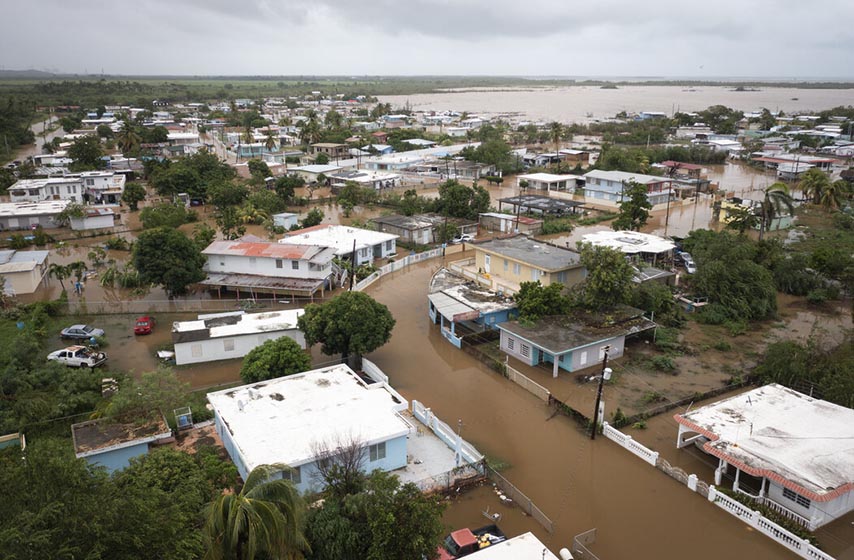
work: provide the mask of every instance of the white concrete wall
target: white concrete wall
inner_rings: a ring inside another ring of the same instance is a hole
[[[305,350],[306,346],[304,334],[295,328],[287,331],[277,331],[262,333],[256,333],[231,337],[221,337],[198,341],[175,343],[174,348],[177,365],[223,360],[243,357],[256,347],[261,345],[267,340],[273,340],[285,336],[292,338]]]
[[[114,215],[110,215],[102,215],[91,217],[88,216],[83,218],[72,218],[70,221],[70,226],[73,231],[111,228],[115,226]]]
[[[213,272],[248,274],[273,277],[314,279],[321,280],[326,278],[332,271],[331,263],[319,270],[310,270],[310,262],[303,260],[297,260],[281,259],[283,267],[277,268],[277,259],[265,257],[251,257],[231,255],[207,255],[208,261],[208,271]],[[298,268],[294,268],[293,262],[298,262]]]
[[[29,271],[8,273],[1,275],[5,281],[3,289],[8,293],[17,294],[27,294],[34,293],[40,284],[43,276],[43,270],[37,266],[33,270]]]

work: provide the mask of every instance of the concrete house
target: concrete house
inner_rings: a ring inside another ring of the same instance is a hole
[[[347,144],[337,143],[316,143],[310,145],[310,153],[315,154],[325,154],[334,159],[345,159],[349,157],[349,152],[348,154],[349,147]]]
[[[343,187],[349,182],[353,182],[362,187],[373,188],[377,190],[388,188],[393,188],[401,185],[402,178],[399,174],[380,171],[350,170],[344,170],[334,173],[329,176],[331,186],[334,192]]]
[[[517,188],[523,181],[527,181],[528,189],[544,190],[548,192],[553,191],[573,191],[576,187],[578,176],[574,175],[561,175],[546,173],[534,173],[518,175],[517,180]]]
[[[672,180],[667,177],[630,173],[619,171],[609,171],[595,170],[587,173],[583,176],[585,182],[583,190],[585,198],[613,204],[618,204],[622,202],[628,183],[632,181],[646,186],[649,203],[653,205],[664,204],[675,194],[672,188]]]
[[[70,218],[70,228],[75,231],[99,229],[114,228],[116,214],[111,208],[97,207],[84,207],[83,216],[78,218]]]
[[[323,224],[286,233],[284,238],[279,240],[279,244],[308,245],[327,247],[334,250],[335,257],[351,259],[355,251],[357,267],[363,264],[372,263],[374,259],[383,259],[391,257],[397,254],[396,245],[397,235],[341,225]]]
[[[147,454],[150,447],[173,441],[172,431],[162,417],[157,421],[140,425],[133,423],[126,424],[108,423],[103,420],[94,420],[73,424],[71,428],[75,457],[84,459],[91,465],[104,467],[110,472],[126,468],[131,458]]]
[[[201,285],[223,290],[235,290],[238,294],[242,291],[252,296],[256,294],[271,294],[294,295],[312,297],[318,290],[322,293],[331,286],[331,280],[334,274],[332,262],[336,254],[333,249],[313,244],[297,244],[286,241],[275,243],[254,240],[245,237],[235,241],[215,241],[201,252],[207,259],[204,269],[208,275]]]
[[[243,357],[252,350],[266,341],[286,336],[295,340],[302,348],[306,347],[304,336],[297,326],[298,317],[304,313],[302,309],[247,314],[242,311],[200,315],[196,321],[173,322],[172,337],[177,365],[223,360]]]
[[[474,243],[470,246],[475,250],[475,257],[450,263],[451,269],[496,291],[512,294],[518,292],[521,282],[538,281],[545,286],[558,282],[567,287],[571,287],[581,282],[586,277],[586,271],[581,263],[579,254],[573,251],[538,241],[523,235]]]
[[[420,214],[411,216],[399,215],[379,216],[371,220],[375,225],[378,231],[397,235],[402,242],[425,245],[437,242],[437,229],[447,222],[453,224],[453,219],[449,220],[439,214]]]
[[[3,280],[3,290],[6,295],[29,294],[34,293],[44,281],[47,272],[49,251],[28,251],[0,250],[0,276]]]
[[[461,348],[461,336],[470,333],[496,329],[498,324],[505,322],[516,316],[516,304],[510,296],[492,291],[446,268],[441,268],[432,276],[428,292],[428,305],[431,322],[440,325],[442,335],[456,347]]]
[[[620,251],[629,257],[635,260],[655,263],[659,260],[668,258],[676,247],[675,243],[670,240],[655,235],[632,231],[621,231],[603,230],[587,234],[582,237],[582,242],[597,246],[603,246]]]
[[[551,364],[553,377],[557,377],[560,369],[571,372],[593,366],[602,361],[606,346],[610,347],[609,358],[617,358],[623,355],[626,337],[655,328],[655,323],[644,318],[641,310],[623,305],[611,314],[607,324],[600,319],[585,315],[544,317],[534,325],[524,325],[517,321],[509,321],[496,325],[501,332],[500,350],[530,366]]]
[[[407,437],[414,428],[400,414],[407,409],[408,402],[386,383],[363,379],[347,366],[342,364],[207,394],[214,413],[216,430],[241,476],[245,479],[254,468],[262,464],[284,463],[293,469],[280,476],[290,479],[299,491],[320,490],[322,483],[317,475],[316,461],[319,446],[334,450],[341,444],[354,440],[364,446],[364,467],[367,472],[377,469],[389,471],[405,467],[407,463]]]
[[[294,226],[298,223],[298,214],[294,213],[285,212],[272,215],[274,225],[278,227],[284,227],[285,229],[289,229]]]
[[[543,220],[532,218],[525,216],[518,216],[511,214],[490,212],[479,214],[479,226],[482,231],[487,232],[506,234],[518,233],[530,235],[535,235],[542,232]]]
[[[814,530],[854,510],[854,447],[850,446],[854,416],[854,410],[802,394],[777,384],[771,384],[674,416],[679,425],[677,447],[682,448],[693,444],[719,460],[715,475],[715,485],[721,485],[724,475],[734,475],[732,490],[746,495],[810,530]]]
[[[9,230],[29,230],[37,227],[48,228],[54,228],[58,227],[55,220],[57,215],[63,211],[71,201],[67,200],[57,200],[53,201],[0,203],[0,231]]]
[[[52,200],[68,200],[74,202],[90,202],[98,204],[118,204],[124,191],[126,179],[124,174],[111,171],[89,171],[76,174],[38,179],[29,179],[19,180],[8,189],[11,202],[36,202]]]

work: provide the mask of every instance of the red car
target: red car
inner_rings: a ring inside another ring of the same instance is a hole
[[[134,334],[137,335],[150,334],[155,324],[154,318],[150,316],[145,316],[137,318],[134,328]]]

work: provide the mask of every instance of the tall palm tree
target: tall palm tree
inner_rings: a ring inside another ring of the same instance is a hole
[[[123,154],[129,154],[139,147],[141,142],[141,138],[134,130],[131,124],[126,119],[116,137],[117,143]]]
[[[549,124],[549,133],[552,139],[555,144],[555,153],[558,154],[560,149],[560,142],[563,135],[563,125],[558,122],[554,121]]]
[[[819,204],[823,193],[827,187],[831,184],[829,178],[826,173],[817,168],[811,168],[804,173],[798,186],[802,190],[805,197],[812,200],[813,204]]]
[[[298,492],[288,479],[270,479],[274,474],[290,468],[284,465],[259,465],[251,472],[239,493],[224,493],[207,506],[204,534],[208,544],[205,560],[252,560],[257,557],[286,558],[296,558],[300,552],[308,550],[308,544],[302,532],[304,505]]]
[[[827,185],[821,194],[819,202],[826,210],[835,210],[840,208],[843,199],[851,195],[851,187],[849,183],[842,179],[840,179]]]
[[[759,209],[760,221],[760,228],[759,239],[761,240],[765,231],[769,230],[770,226],[774,219],[782,215],[784,208],[791,216],[794,212],[793,200],[789,192],[788,186],[785,183],[777,182],[771,185],[764,190],[764,197]]]
[[[64,279],[69,278],[71,274],[71,270],[67,265],[63,265],[56,263],[51,263],[48,268],[48,275],[59,280],[63,292],[67,291],[64,285]]]
[[[268,127],[266,133],[265,144],[266,150],[267,148],[268,153],[272,153],[273,150],[276,146],[276,139],[273,130]]]

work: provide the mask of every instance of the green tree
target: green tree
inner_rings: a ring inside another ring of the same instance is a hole
[[[464,185],[455,180],[449,180],[439,186],[439,197],[436,203],[438,211],[446,216],[472,219],[476,219],[478,214],[488,211],[490,200],[488,191],[481,186],[469,187]]]
[[[351,291],[342,294],[322,304],[309,304],[305,309],[305,313],[297,319],[299,327],[305,334],[306,342],[310,345],[321,343],[323,353],[327,355],[341,354],[343,359],[356,370],[361,369],[361,356],[372,352],[389,341],[395,321],[387,307],[364,293]]]
[[[564,127],[558,122],[554,121],[549,124],[549,132],[550,136],[555,145],[555,153],[558,154],[560,149],[560,144],[564,131]]]
[[[266,162],[258,159],[249,159],[247,164],[251,177],[257,181],[263,182],[264,179],[273,175]]]
[[[329,155],[325,153],[318,153],[315,158],[315,163],[319,165],[324,165],[329,163],[330,159]]]
[[[274,191],[263,189],[248,195],[247,203],[269,215],[271,215],[283,212],[287,209],[287,202]]]
[[[624,186],[623,199],[620,205],[620,214],[612,223],[612,228],[616,231],[628,230],[633,231],[639,231],[647,223],[650,213],[649,211],[652,207],[648,199],[647,186],[631,180]]]
[[[275,183],[275,191],[282,199],[288,202],[293,200],[295,193],[295,189],[305,187],[305,181],[300,175],[285,175],[285,176],[278,178]]]
[[[124,155],[132,155],[138,152],[142,139],[134,128],[134,126],[127,121],[124,121],[120,130],[116,137],[117,143],[120,149]]]
[[[537,280],[536,282],[521,282],[519,291],[514,296],[514,300],[517,304],[520,320],[533,322],[547,316],[566,314],[570,308],[570,299],[563,294],[563,284],[553,283],[548,286],[544,286]]]
[[[208,200],[218,209],[222,209],[228,206],[237,206],[244,202],[248,196],[249,192],[246,186],[237,184],[229,181],[224,181],[213,184],[208,187]]]
[[[193,235],[193,241],[199,249],[201,251],[208,247],[216,238],[216,230],[205,223],[194,226]]]
[[[820,204],[823,195],[825,191],[831,184],[830,180],[827,174],[818,168],[811,168],[804,173],[798,185],[805,197],[809,199],[815,204]]]
[[[65,292],[64,280],[70,276],[70,271],[67,265],[64,265],[56,263],[51,263],[48,268],[48,276],[51,277],[56,278],[60,283],[62,291]]]
[[[161,367],[155,370],[143,373],[138,381],[128,376],[121,382],[119,391],[111,398],[104,411],[104,416],[113,421],[121,423],[144,423],[158,420],[178,407],[186,406],[189,400],[189,384],[179,380],[174,371],[167,367]]]
[[[581,304],[588,309],[595,310],[608,309],[619,304],[625,304],[630,300],[634,274],[634,269],[626,260],[625,256],[621,251],[602,246],[594,246],[590,244],[580,244],[581,260],[587,272],[586,278],[581,288]]]
[[[301,222],[301,227],[305,228],[310,227],[321,224],[324,218],[324,213],[318,208],[314,208],[309,211],[305,217]]]
[[[122,201],[128,204],[131,211],[137,211],[139,202],[145,199],[146,193],[145,189],[139,182],[129,182],[126,186],[122,196]]]
[[[825,187],[819,199],[819,203],[826,209],[831,211],[840,209],[845,199],[850,198],[852,191],[851,184],[842,179],[838,179]]]
[[[97,136],[101,138],[113,138],[114,134],[112,130],[109,126],[105,125],[99,125],[96,129]]]
[[[143,231],[139,236],[133,250],[133,263],[145,283],[161,285],[171,295],[178,295],[186,293],[188,286],[204,279],[206,275],[202,269],[206,261],[196,244],[180,231],[164,227]]]
[[[74,161],[70,167],[74,171],[80,171],[101,169],[105,167],[105,162],[101,159],[104,155],[101,146],[100,139],[96,136],[87,135],[74,140],[68,150],[68,156]]]
[[[240,492],[222,494],[208,506],[205,517],[204,534],[208,548],[204,558],[208,560],[252,560],[257,558],[290,558],[309,550],[308,544],[302,532],[302,526],[305,507],[297,491],[289,480],[271,478],[278,473],[289,469],[284,464],[272,465],[261,465],[252,470]]]
[[[413,189],[407,189],[404,193],[401,199],[399,208],[402,214],[409,216],[419,213],[424,208],[423,200],[417,195],[417,191]]]
[[[735,230],[740,234],[744,234],[748,230],[758,227],[762,222],[762,218],[751,208],[739,206],[741,207],[728,210],[728,220],[725,228]]]
[[[768,232],[774,220],[784,214],[793,215],[794,211],[793,201],[790,195],[787,185],[783,183],[777,182],[764,189],[764,196],[759,209],[761,221],[759,239],[762,240],[764,232]]]
[[[176,228],[189,221],[189,214],[183,203],[162,203],[155,206],[150,206],[142,209],[139,216],[144,229],[150,229],[163,227]]]
[[[244,382],[249,383],[286,376],[306,371],[311,368],[311,357],[301,348],[297,342],[286,336],[266,341],[261,345],[255,348],[246,355],[241,366],[240,375]]]

